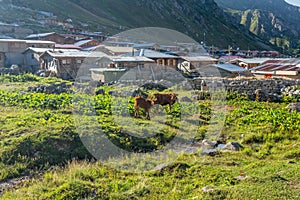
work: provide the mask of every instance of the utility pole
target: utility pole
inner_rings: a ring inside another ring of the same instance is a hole
[[[231,53],[230,51],[231,49],[230,45],[228,45],[228,63],[230,63],[230,59]]]

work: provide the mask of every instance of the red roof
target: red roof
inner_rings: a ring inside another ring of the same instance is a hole
[[[255,70],[262,71],[299,71],[300,73],[300,67],[298,67],[294,64],[282,64],[272,63],[274,64],[270,63],[272,64],[266,64],[256,67],[255,66]]]
[[[243,58],[241,56],[221,56],[220,59],[236,59]]]
[[[286,61],[282,60],[278,60],[280,59],[273,60],[275,59],[272,59],[268,60],[262,63],[265,64],[272,63],[270,64],[275,63],[282,63]]]

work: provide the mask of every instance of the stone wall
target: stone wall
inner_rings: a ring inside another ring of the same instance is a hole
[[[253,100],[268,101],[279,101],[282,95],[285,94],[289,95],[289,91],[293,92],[292,96],[300,95],[298,90],[291,86],[300,86],[300,79],[294,80],[273,79],[257,80],[253,79],[251,80],[245,79],[241,80],[219,79],[203,79],[195,79],[191,81],[192,87],[197,90],[203,90],[207,89],[210,91],[214,91],[220,89],[226,89],[226,91],[233,92],[240,94],[247,94],[248,98]],[[293,88],[295,89],[288,89]]]

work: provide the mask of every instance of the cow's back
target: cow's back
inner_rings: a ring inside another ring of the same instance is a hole
[[[153,95],[155,99],[155,104],[159,104],[163,106],[168,104],[170,105],[174,104],[176,100],[174,98],[173,100],[173,96],[175,96],[176,95],[172,93],[170,94],[163,94],[157,93]]]
[[[140,96],[137,96],[136,98],[135,96],[134,107],[139,107],[143,108],[148,109],[151,107],[151,101],[144,98]]]

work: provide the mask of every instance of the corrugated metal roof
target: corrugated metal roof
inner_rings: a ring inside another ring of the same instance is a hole
[[[0,42],[13,42],[26,43],[25,40],[17,39],[0,39]]]
[[[270,59],[262,63],[263,64],[278,63],[282,63],[289,62],[290,59],[281,58],[279,59]]]
[[[76,46],[80,47],[80,46],[90,42],[94,40],[89,39],[87,40],[82,40],[75,43],[73,44]]]
[[[49,50],[51,50],[51,48],[38,48],[31,47],[27,48],[24,52],[24,53],[31,50],[32,51],[38,53],[43,53]]]
[[[143,56],[149,58],[179,58],[176,56],[171,55],[156,51],[147,49],[142,49],[134,52],[134,56]],[[131,56],[128,54],[124,55],[127,56]]]
[[[26,37],[26,38],[30,39],[28,38],[35,38],[44,37],[48,36],[52,34],[55,34],[55,32],[52,32],[48,33],[44,33],[36,34],[32,34]]]
[[[133,47],[136,48],[149,48],[155,46],[156,45],[160,46],[158,44],[154,43],[143,43],[139,44],[134,44]]]
[[[133,48],[131,47],[120,47],[108,46],[103,47],[105,48],[112,52],[117,53],[128,53],[132,52]]]
[[[60,44],[55,44],[55,48],[60,49],[73,49],[80,50],[81,48],[77,46],[70,44],[62,44],[64,45]]]
[[[28,44],[50,44],[54,45],[56,43],[51,41],[37,40],[26,40],[24,41]]]
[[[287,71],[291,71],[296,70],[293,68],[296,68],[297,70],[297,68],[296,64],[288,63],[267,63],[269,64],[265,64],[252,68],[251,71],[257,71],[255,70],[264,71],[274,71],[278,70],[285,71],[283,70]]]
[[[20,43],[33,44],[52,44],[50,45],[54,44],[53,45],[56,43],[51,41],[35,40],[30,40],[14,39],[0,39],[0,42],[12,42],[16,43],[16,42]]]
[[[5,35],[0,35],[0,38],[3,39],[14,39],[12,37]]]
[[[121,45],[132,46],[136,43],[128,42],[124,42],[110,41],[107,40],[103,42],[104,44],[116,46]]]
[[[114,62],[155,62],[155,61],[146,57],[140,56],[110,56],[106,55],[99,59],[99,60],[107,58],[108,59]]]
[[[192,57],[182,56],[181,58],[187,61],[191,62],[195,62],[208,61],[217,61],[217,59],[207,56],[198,56]]]
[[[153,62],[155,61],[146,57],[140,56],[134,56],[132,57],[113,57],[113,61],[118,62]]]
[[[235,59],[239,59],[243,57],[240,56],[222,56],[218,59],[223,60],[221,59],[225,60],[228,59],[226,60],[230,59],[232,60]]]
[[[90,71],[101,72],[122,72],[126,71],[126,69],[114,68],[91,68]]]
[[[227,63],[223,64],[214,64],[209,66],[214,66],[214,67],[230,72],[242,72],[247,71],[246,69],[232,64]]]
[[[57,51],[47,51],[46,53],[53,57],[58,58],[91,58],[100,58],[104,56],[105,56],[105,54],[101,52],[95,52],[77,51],[68,51],[61,50]]]
[[[256,64],[256,63],[260,64],[269,60],[271,59],[269,58],[240,58],[232,60],[233,61],[237,60],[238,61],[250,64]]]

